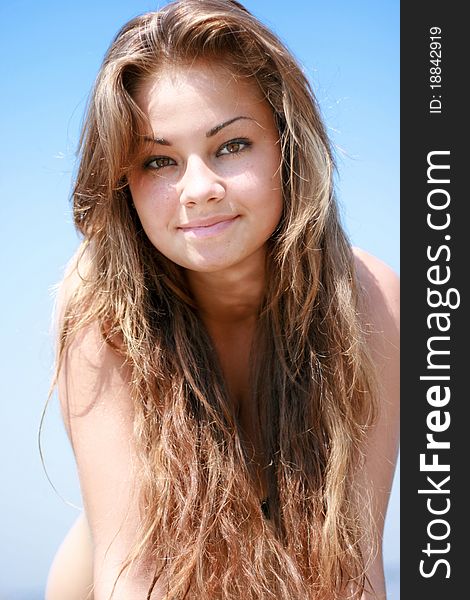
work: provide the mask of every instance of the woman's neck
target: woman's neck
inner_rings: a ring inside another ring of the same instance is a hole
[[[220,325],[226,327],[233,325],[239,325],[244,322],[255,322],[265,293],[265,268],[264,257],[258,257],[248,264],[212,273],[186,271],[188,283],[202,318],[205,322],[214,326]]]

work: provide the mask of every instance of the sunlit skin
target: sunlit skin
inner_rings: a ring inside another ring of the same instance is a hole
[[[253,359],[264,360],[263,345],[253,344],[260,308],[267,285],[265,266],[268,241],[279,224],[283,213],[280,140],[273,113],[253,79],[236,78],[221,62],[166,65],[140,84],[133,97],[148,118],[148,130],[142,132],[146,142],[127,175],[132,200],[144,230],[152,244],[171,261],[182,267],[215,351],[203,368],[214,369],[219,359],[228,401],[233,402],[234,439],[241,438],[252,473],[260,505],[269,495],[265,468],[271,457],[266,455],[251,374]],[[162,600],[167,594],[166,570],[150,595],[154,569],[153,553],[135,562],[119,576],[142,531],[142,512],[137,493],[140,489],[140,458],[134,444],[136,432],[136,399],[133,355],[117,352],[115,347],[103,342],[101,315],[95,311],[95,322],[70,336],[58,374],[58,393],[66,427],[77,460],[85,509],[58,552],[48,583],[46,600],[84,600],[93,597],[97,600],[147,598]],[[377,525],[378,553],[366,572],[378,594],[365,592],[361,600],[385,600],[385,591],[380,542],[396,456],[398,412],[398,287],[394,274],[383,263],[361,251],[355,250],[358,287],[364,290],[364,322],[368,325],[365,339],[381,383],[379,420],[368,432],[363,465],[353,484],[370,496],[371,520]],[[84,281],[77,260],[61,286],[57,312],[63,325],[65,311]],[[369,538],[357,540],[367,559]],[[91,269],[97,267],[96,258],[89,257]],[[154,441],[143,429],[145,442]],[[331,243],[333,255],[338,245]],[[333,351],[338,341],[331,339]]]
[[[272,111],[253,82],[235,81],[222,67],[197,64],[189,68],[171,68],[143,84],[136,99],[152,124],[146,151],[128,177],[133,201],[145,232],[156,248],[171,260],[183,267],[202,317],[215,346],[230,396],[236,408],[240,434],[251,448],[259,502],[268,495],[263,466],[266,462],[250,391],[250,351],[258,310],[266,284],[265,265],[267,241],[279,223],[282,212],[279,141]],[[121,564],[134,538],[139,515],[126,497],[133,461],[128,442],[133,436],[133,409],[122,358],[103,343],[99,330],[80,344],[70,371],[76,378],[70,383],[59,382],[59,393],[65,409],[81,417],[67,422],[76,447],[89,460],[84,460],[83,489],[88,492],[87,514],[78,521],[57,554],[48,583],[47,600],[84,600],[94,582],[97,599],[108,598],[117,576],[115,565]],[[372,257],[356,249],[357,275],[371,302],[367,317],[372,332],[381,332],[368,341],[383,382],[381,418],[369,436],[365,466],[358,485],[375,488],[375,519],[382,532],[396,453],[397,430],[389,424],[398,422],[398,365],[397,356],[398,288],[389,268]],[[145,597],[151,581],[139,571],[118,590],[119,598]],[[378,594],[364,593],[361,600],[385,599],[383,567],[380,552],[367,572]],[[109,540],[122,518],[124,525],[120,530],[121,542],[109,560],[101,553],[102,545],[108,551]],[[103,566],[103,576],[94,574],[92,562]],[[163,599],[164,589],[157,586],[152,598]],[[101,469],[95,457],[100,455],[101,465],[114,465],[113,469]],[[101,545],[92,539],[105,540]]]
[[[140,89],[136,100],[149,119],[152,131],[146,136],[149,141],[146,151],[128,177],[132,198],[144,230],[155,247],[169,259],[186,269],[189,282],[201,310],[210,319],[221,321],[253,317],[259,305],[265,284],[264,270],[266,243],[278,225],[282,211],[279,137],[272,110],[253,81],[236,79],[223,66],[198,63],[191,66],[170,67],[147,81]]]

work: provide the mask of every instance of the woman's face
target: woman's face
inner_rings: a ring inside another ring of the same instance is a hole
[[[128,180],[134,204],[145,232],[155,247],[170,260],[189,270],[210,273],[240,266],[248,261],[263,261],[266,242],[278,225],[282,210],[279,137],[271,108],[263,98],[256,84],[248,80],[236,80],[222,66],[197,63],[191,66],[169,68],[144,83],[135,99],[148,117],[152,130],[148,132],[148,145],[146,153],[129,175]]]

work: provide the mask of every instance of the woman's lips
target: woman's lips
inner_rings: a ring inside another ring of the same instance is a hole
[[[213,236],[225,231],[238,219],[238,215],[233,217],[223,218],[222,220],[218,220],[214,222],[208,220],[207,224],[202,224],[203,222],[196,221],[180,227],[178,229],[185,235],[198,238],[204,238]]]

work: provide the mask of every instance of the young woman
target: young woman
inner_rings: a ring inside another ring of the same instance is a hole
[[[74,192],[75,222],[84,239],[62,284],[59,302],[58,388],[64,419],[77,461],[85,509],[57,556],[49,578],[47,600],[92,598],[96,600],[181,599],[282,599],[385,598],[380,542],[397,451],[398,362],[397,278],[387,266],[363,251],[352,250],[339,223],[332,187],[333,159],[312,91],[295,61],[279,40],[238,3],[230,0],[182,0],[128,22],[111,45],[96,82],[81,140],[81,161]]]

